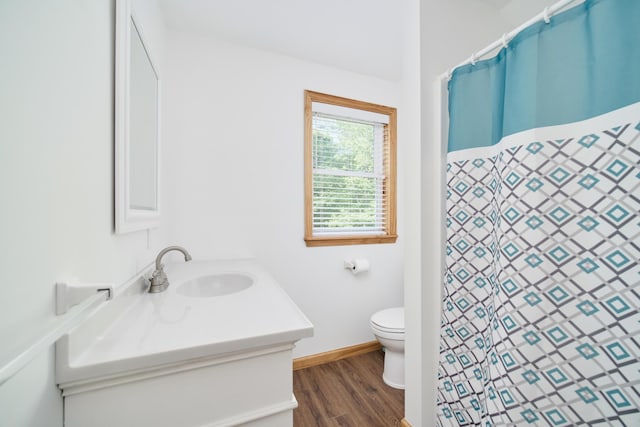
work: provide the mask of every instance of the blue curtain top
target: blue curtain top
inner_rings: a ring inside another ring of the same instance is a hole
[[[640,0],[587,0],[580,5],[552,17],[549,24],[542,21],[532,25],[521,32],[493,58],[460,67],[455,70],[449,83],[449,152],[494,145],[504,137],[524,130],[585,120],[628,105],[640,101]]]

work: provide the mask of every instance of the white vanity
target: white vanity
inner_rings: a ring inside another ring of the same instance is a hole
[[[298,405],[292,391],[292,351],[295,342],[313,334],[313,326],[271,276],[252,260],[237,261],[196,261],[166,265],[165,269],[171,284],[166,291],[154,294],[144,292],[144,279],[132,282],[127,288],[117,290],[115,298],[107,303],[87,322],[59,340],[56,346],[56,380],[64,396],[65,427],[152,426],[156,427],[227,426],[241,425],[271,427],[292,426],[292,410]]]

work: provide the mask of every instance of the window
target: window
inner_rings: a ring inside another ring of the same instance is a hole
[[[396,241],[396,109],[388,107],[305,90],[305,239],[307,246],[323,246],[380,243],[392,243]]]

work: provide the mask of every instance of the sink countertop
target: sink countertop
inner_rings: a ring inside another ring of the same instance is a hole
[[[165,264],[165,271],[171,284],[166,291],[157,294],[137,293],[120,296],[123,309],[106,328],[94,334],[79,334],[85,338],[91,336],[90,343],[72,343],[74,331],[58,342],[58,356],[68,360],[58,360],[57,383],[82,382],[94,378],[105,377],[151,369],[165,365],[201,358],[225,355],[293,342],[313,335],[313,325],[269,274],[254,261],[196,261]],[[193,278],[213,274],[239,273],[251,276],[254,280],[253,286],[236,293],[212,297],[187,297],[176,292],[179,285]]]

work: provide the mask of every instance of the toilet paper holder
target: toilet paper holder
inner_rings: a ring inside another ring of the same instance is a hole
[[[365,259],[355,259],[351,260],[344,260],[344,268],[351,271],[355,275],[369,270],[369,261]]]

